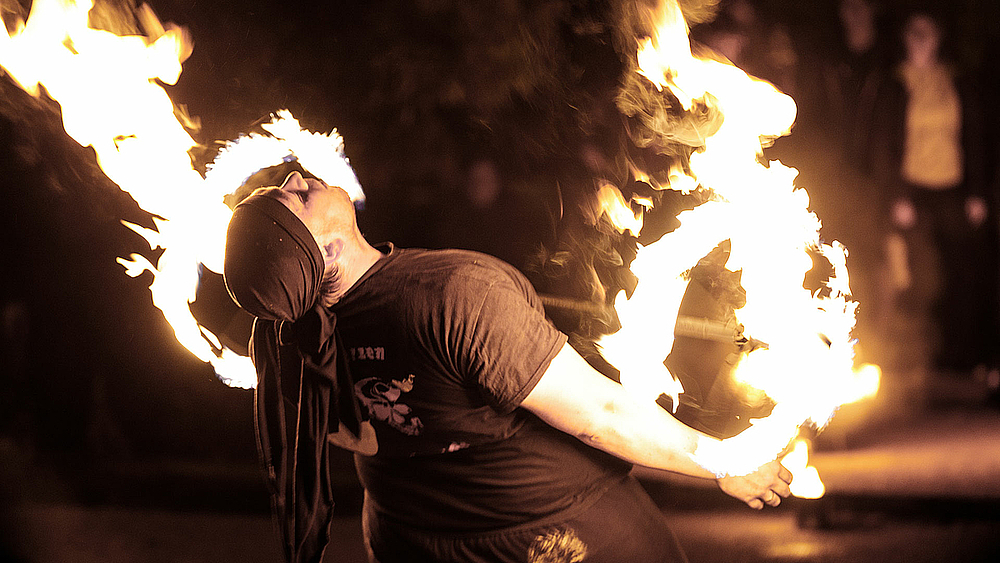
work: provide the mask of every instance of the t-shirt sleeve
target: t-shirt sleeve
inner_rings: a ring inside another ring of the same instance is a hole
[[[546,319],[540,306],[532,306],[533,290],[518,285],[508,278],[503,277],[484,287],[481,304],[466,333],[467,357],[466,376],[480,387],[488,402],[501,413],[512,412],[531,391],[568,338]]]

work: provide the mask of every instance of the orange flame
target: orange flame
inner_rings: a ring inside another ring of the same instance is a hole
[[[687,282],[682,275],[724,239],[732,242],[730,269],[741,269],[748,304],[736,313],[748,333],[770,344],[743,357],[735,374],[741,382],[768,395],[778,404],[771,414],[734,438],[699,448],[694,458],[717,473],[745,474],[782,452],[804,422],[824,426],[838,406],[877,391],[877,367],[854,368],[851,335],[857,303],[850,300],[845,248],[838,243],[824,244],[819,241],[820,222],[808,209],[808,194],[794,187],[795,170],[776,162],[761,166],[762,141],[788,133],[796,111],[792,99],[730,65],[692,57],[686,26],[676,0],[665,0],[652,16],[660,25],[637,53],[641,74],[659,88],[666,88],[688,109],[696,102],[718,106],[726,116],[722,125],[691,158],[689,175],[673,170],[669,188],[688,192],[698,186],[712,189],[717,198],[680,215],[681,227],[640,250],[631,267],[641,281],[630,300],[620,295],[615,304],[623,329],[600,340],[605,356],[620,369],[627,388],[654,399],[664,392],[675,397],[684,390],[663,365],[663,350],[672,346],[674,321]],[[204,179],[192,167],[188,152],[196,143],[176,117],[172,103],[159,83],[174,84],[192,47],[185,32],[175,26],[154,26],[154,37],[121,37],[86,26],[93,0],[35,0],[27,23],[19,21],[10,35],[0,34],[0,64],[25,90],[37,96],[41,85],[61,105],[65,130],[81,145],[92,146],[105,173],[154,216],[155,231],[126,223],[162,253],[156,264],[139,255],[120,260],[129,275],[152,271],[151,294],[183,345],[215,368],[221,379],[234,385],[252,386],[256,379],[249,361],[222,346],[217,337],[196,323],[187,305],[195,298],[200,266],[221,272],[225,229],[231,213],[221,199],[255,170],[290,155],[309,160],[315,174],[344,187],[357,199],[364,197],[344,156],[341,137],[304,132],[288,112],[281,112],[268,127],[269,136],[251,135],[229,145]],[[831,262],[834,271],[824,292],[810,293],[802,288],[802,278],[811,266],[807,251],[818,252]],[[621,229],[640,230],[642,217],[631,212],[631,205],[609,191],[605,201],[620,213]]]
[[[643,223],[641,214],[634,212],[619,190],[615,186],[605,183],[599,189],[596,196],[598,209],[597,217],[606,214],[613,225],[621,232],[628,230],[634,236],[638,236]]]
[[[690,158],[690,178],[673,171],[669,188],[687,190],[699,185],[714,192],[714,199],[679,215],[680,227],[640,250],[631,267],[640,281],[631,298],[620,293],[615,304],[623,329],[600,340],[604,356],[621,371],[622,383],[651,400],[664,393],[675,398],[684,389],[663,367],[664,350],[672,346],[674,320],[687,284],[684,274],[723,240],[732,241],[728,269],[742,272],[741,281],[748,303],[735,314],[748,333],[770,345],[742,356],[735,372],[737,380],[758,392],[766,393],[776,404],[770,416],[752,421],[753,425],[738,436],[719,442],[703,442],[693,456],[703,466],[718,474],[747,474],[782,453],[805,422],[823,428],[840,405],[872,395],[877,388],[877,368],[854,369],[852,331],[858,304],[851,300],[846,262],[847,250],[839,243],[824,244],[819,239],[820,221],[810,210],[807,191],[794,186],[796,171],[777,162],[760,163],[764,142],[788,133],[795,118],[795,105],[791,98],[729,64],[692,56],[685,23],[676,0],[666,0],[650,15],[657,24],[654,35],[642,42],[637,54],[639,73],[660,88],[669,90],[687,110],[696,102],[719,109],[725,116],[721,125]],[[821,254],[832,264],[833,272],[823,291],[811,292],[803,288],[804,276],[813,266],[808,252]]]
[[[782,458],[782,464],[793,473],[794,478],[790,486],[791,491],[793,495],[801,498],[814,499],[822,497],[825,492],[825,487],[816,468],[809,465],[809,455],[810,443],[802,438],[794,441],[793,449]]]
[[[175,113],[174,105],[159,82],[174,85],[193,46],[186,32],[173,24],[162,25],[145,5],[140,16],[156,37],[116,35],[87,26],[93,0],[34,0],[27,23],[17,21],[13,34],[0,34],[0,64],[22,88],[37,97],[42,87],[61,106],[64,129],[80,145],[93,147],[103,172],[153,216],[155,230],[122,222],[147,240],[151,249],[164,249],[155,264],[140,254],[118,259],[130,277],[149,271],[155,276],[150,286],[153,303],[163,312],[178,341],[202,361],[211,363],[220,379],[232,386],[253,387],[257,378],[250,360],[224,347],[216,336],[196,322],[188,306],[196,297],[201,266],[221,273],[224,254],[226,228],[232,212],[222,200],[256,170],[295,157],[312,167],[310,171],[332,184],[343,186],[356,201],[364,196],[343,153],[343,142],[335,131],[328,136],[303,130],[289,112],[280,112],[271,123],[264,126],[271,136],[252,135],[228,144],[204,179],[193,167],[188,151],[196,144]]]

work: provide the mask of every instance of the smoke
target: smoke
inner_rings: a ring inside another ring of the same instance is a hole
[[[628,269],[640,239],[627,232],[619,232],[604,218],[594,216],[594,199],[598,186],[613,185],[627,200],[640,199],[652,205],[651,209],[633,209],[646,215],[641,242],[651,242],[677,226],[674,215],[682,209],[692,208],[709,196],[699,193],[684,195],[662,190],[668,186],[670,170],[687,170],[689,158],[723,123],[710,95],[686,110],[669,90],[662,90],[637,72],[636,50],[641,40],[653,33],[651,17],[659,2],[655,0],[610,3],[594,17],[600,22],[602,46],[613,50],[616,62],[614,81],[601,89],[590,89],[588,97],[578,93],[574,106],[577,142],[592,143],[602,157],[573,172],[580,176],[558,177],[565,213],[561,214],[555,240],[541,250],[530,264],[532,280],[540,290],[589,302],[610,305],[619,290],[630,294],[637,282]],[[617,318],[580,311],[558,311],[553,308],[549,310],[558,326],[582,343],[618,329]],[[718,0],[680,2],[683,13],[690,24],[710,21],[718,10]]]
[[[649,13],[657,8],[665,0],[633,0],[616,2],[611,9],[616,49],[623,53],[634,51],[637,39],[650,36],[653,32],[652,23],[649,17]],[[713,21],[719,13],[720,0],[676,0],[689,27]]]

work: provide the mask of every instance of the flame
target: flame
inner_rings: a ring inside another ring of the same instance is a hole
[[[643,223],[641,214],[635,213],[616,186],[604,182],[598,190],[596,197],[598,209],[597,217],[606,214],[612,223],[620,232],[628,231],[634,236],[638,236]],[[643,208],[648,206],[644,201]]]
[[[761,163],[763,148],[768,141],[788,133],[795,118],[795,102],[766,82],[755,79],[730,64],[692,56],[687,28],[676,0],[666,0],[650,15],[657,24],[655,33],[642,42],[637,53],[638,73],[676,97],[685,110],[698,105],[716,108],[725,116],[720,126],[690,158],[689,174],[672,169],[669,188],[687,191],[698,185],[714,194],[711,200],[678,215],[682,226],[639,251],[630,268],[640,281],[631,298],[619,293],[615,302],[622,329],[599,340],[603,355],[621,371],[621,383],[650,400],[667,393],[678,405],[677,394],[684,390],[663,365],[664,351],[672,347],[674,323],[687,282],[685,273],[722,241],[731,241],[731,254],[726,268],[741,272],[741,286],[746,290],[747,304],[735,313],[747,332],[769,346],[742,355],[735,371],[736,379],[777,403],[769,417],[755,420],[749,429],[723,442],[701,442],[694,456],[701,465],[717,474],[746,474],[781,454],[806,422],[822,429],[840,405],[869,396],[877,389],[877,368],[854,366],[852,333],[857,305],[850,297],[846,247],[835,241],[827,245],[820,240],[820,220],[810,211],[807,191],[793,186],[797,171],[776,161]],[[830,279],[820,290],[811,292],[803,287],[804,276],[812,267],[811,252],[826,257],[833,269]]]
[[[731,240],[730,270],[741,270],[748,303],[736,313],[748,333],[770,345],[745,355],[737,366],[736,378],[777,402],[772,414],[732,439],[699,447],[695,459],[717,473],[744,474],[782,453],[803,423],[824,426],[839,406],[877,391],[878,368],[853,366],[852,330],[857,303],[851,301],[844,246],[819,241],[820,222],[808,209],[808,193],[794,187],[795,170],[776,162],[759,163],[764,142],[787,133],[795,119],[795,102],[765,82],[755,80],[733,66],[692,56],[686,26],[676,0],[665,0],[653,15],[659,25],[637,52],[640,75],[671,93],[686,110],[697,104],[722,110],[725,120],[690,159],[688,170],[672,170],[667,188],[688,192],[700,186],[713,191],[714,199],[680,215],[681,227],[640,250],[631,267],[640,280],[631,300],[619,295],[615,304],[623,329],[599,341],[607,358],[618,367],[629,390],[654,399],[662,393],[675,397],[684,390],[663,366],[663,351],[672,345],[674,321],[687,283],[684,273],[722,241]],[[163,249],[155,263],[138,253],[119,261],[130,275],[152,272],[151,297],[173,328],[179,342],[213,367],[221,379],[235,386],[251,387],[256,380],[249,360],[225,348],[214,334],[197,324],[188,307],[196,295],[201,268],[221,272],[229,210],[222,199],[257,169],[294,157],[316,175],[344,188],[357,200],[364,198],[335,131],[328,135],[306,132],[288,112],[280,112],[265,128],[269,135],[249,135],[227,145],[204,178],[192,167],[188,151],[195,145],[161,84],[174,84],[193,45],[184,29],[159,23],[147,8],[144,21],[152,36],[120,36],[87,27],[92,0],[35,0],[27,22],[16,22],[13,33],[0,35],[0,64],[23,89],[38,97],[42,89],[61,105],[65,131],[82,146],[92,146],[105,173],[153,216],[154,229],[124,223],[147,240],[151,250]],[[830,261],[834,272],[821,292],[802,289],[803,275],[811,268],[810,251]],[[627,201],[609,190],[604,200],[619,217],[621,230],[639,231],[642,219]]]
[[[782,460],[782,464],[793,473],[794,478],[790,486],[792,494],[800,498],[815,499],[822,497],[825,492],[825,487],[816,468],[809,465],[809,456],[810,442],[804,439],[799,439],[794,442],[793,449]]]
[[[93,147],[103,172],[153,216],[154,230],[122,221],[124,225],[146,238],[151,250],[163,249],[155,264],[139,253],[117,260],[133,278],[147,271],[154,275],[150,288],[153,304],[161,310],[179,342],[198,358],[212,364],[219,378],[231,386],[253,387],[257,379],[250,359],[224,347],[217,336],[197,323],[188,306],[196,297],[202,267],[221,273],[225,244],[225,233],[232,212],[222,200],[256,170],[297,157],[314,174],[332,184],[342,186],[356,202],[364,195],[343,153],[343,142],[335,130],[328,135],[304,131],[288,111],[280,111],[264,129],[271,135],[251,135],[227,144],[204,178],[193,168],[189,152],[196,144],[161,84],[175,84],[193,44],[185,30],[171,24],[162,25],[146,5],[140,13],[145,28],[153,30],[151,36],[121,36],[88,27],[88,15],[94,0],[34,0],[27,22],[16,21],[13,34],[0,34],[0,64],[22,89],[37,97],[43,90],[61,105],[64,130],[80,145]]]

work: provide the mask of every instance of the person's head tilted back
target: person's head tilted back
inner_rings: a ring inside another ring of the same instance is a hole
[[[231,295],[247,311],[261,318],[293,320],[319,300],[322,305],[331,306],[380,254],[364,240],[357,223],[354,205],[346,191],[313,178],[303,178],[299,172],[288,175],[281,187],[261,187],[236,207],[228,232],[224,275]],[[280,303],[282,309],[272,309]]]
[[[269,192],[278,188],[260,189],[236,206],[228,228],[224,272],[225,282],[231,296],[243,309],[260,318],[275,320],[296,320],[313,306],[318,298],[325,270],[324,255],[310,229],[289,207]],[[296,172],[285,181],[300,181],[304,181]]]

